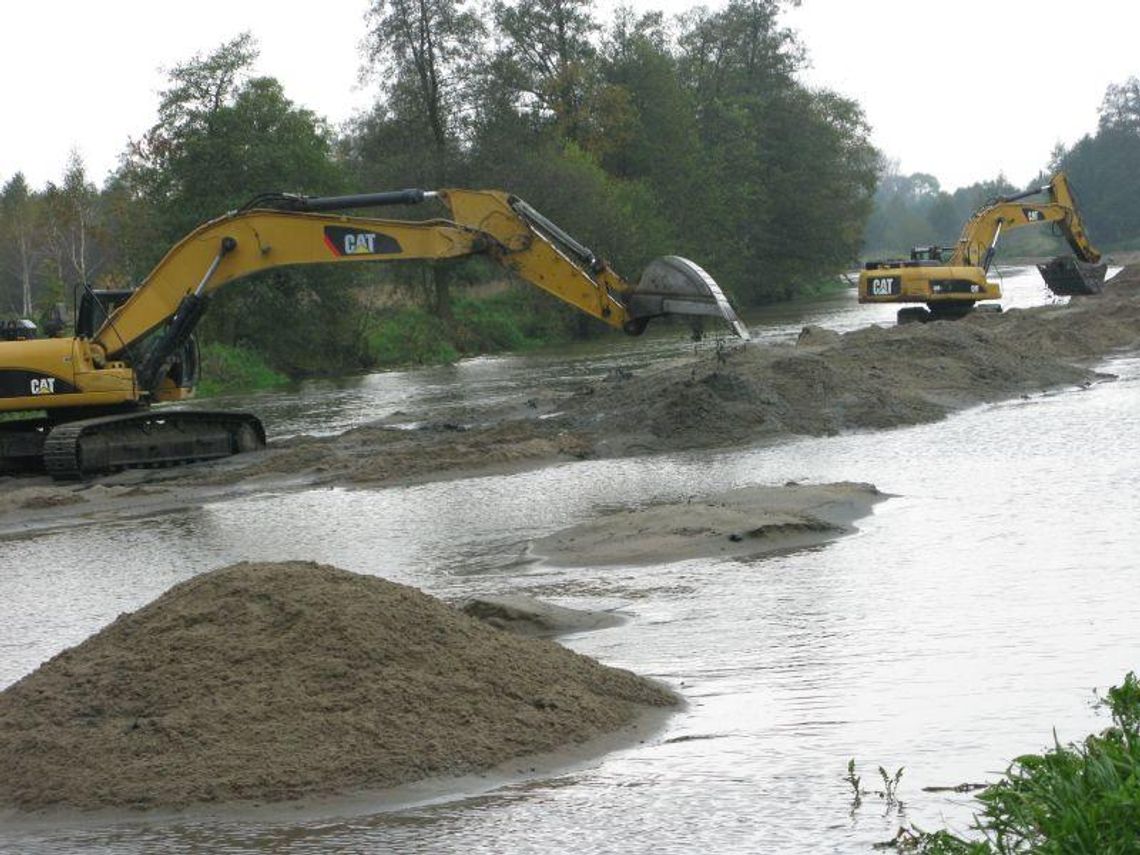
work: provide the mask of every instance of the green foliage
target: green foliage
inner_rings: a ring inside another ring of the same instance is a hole
[[[451,363],[462,357],[528,349],[572,340],[576,334],[581,315],[542,293],[527,287],[513,286],[487,297],[462,297],[456,300],[450,322],[446,323],[423,309],[407,307],[385,311],[371,322],[366,332],[368,361],[373,365],[387,367],[393,366]]]
[[[460,356],[448,339],[447,332],[442,320],[419,308],[409,307],[386,312],[374,321],[366,333],[367,357],[374,364],[380,366],[439,364],[454,362]]]
[[[1095,135],[1084,137],[1060,156],[1058,166],[1065,171],[1079,196],[1078,200],[1092,240],[1100,248],[1116,247],[1140,240],[1140,117],[1140,110],[1131,122],[1103,124]]]
[[[233,392],[275,388],[285,385],[288,381],[287,377],[271,368],[257,351],[247,348],[230,346],[216,343],[202,345],[201,352],[202,363],[201,370],[202,379],[198,387],[198,394],[204,396]]]
[[[1062,746],[1054,737],[1054,747],[1043,753],[1018,757],[1007,770],[1003,779],[977,796],[984,809],[977,820],[977,830],[985,840],[967,841],[945,832],[908,835],[908,852],[937,853],[1092,853],[1103,855],[1137,852],[1140,847],[1140,680],[1130,671],[1120,686],[1110,688],[1101,705],[1109,710],[1114,725],[1080,742]]]
[[[532,289],[519,286],[483,299],[462,299],[456,302],[453,325],[450,334],[455,347],[464,356],[525,349],[570,341],[575,337],[582,316],[550,297]]]

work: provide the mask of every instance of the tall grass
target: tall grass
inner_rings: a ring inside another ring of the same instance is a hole
[[[371,322],[365,334],[367,363],[380,367],[415,364],[440,364],[453,362],[465,356],[520,350],[572,340],[579,318],[579,314],[540,295],[513,289],[487,297],[458,299],[454,302],[451,319],[445,321],[421,308],[403,307],[387,311]]]

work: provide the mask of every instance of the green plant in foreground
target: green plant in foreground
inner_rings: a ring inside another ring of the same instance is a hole
[[[851,758],[848,763],[846,776],[844,780],[852,787],[853,793],[852,808],[853,812],[860,807],[863,795],[874,794],[883,800],[888,811],[895,808],[901,813],[904,807],[902,802],[897,795],[898,786],[903,774],[905,766],[898,768],[892,777],[882,765],[877,767],[884,786],[882,790],[867,791],[861,788],[861,777],[855,774],[855,759]]]
[[[984,807],[974,826],[984,839],[971,842],[946,832],[901,832],[893,844],[898,850],[936,855],[955,853],[1013,855],[1017,853],[1094,853],[1104,855],[1140,852],[1140,680],[1130,671],[1121,685],[1112,687],[1097,705],[1110,711],[1112,726],[1077,743],[1062,746],[1054,735],[1054,747],[1043,753],[1015,758],[1004,778],[976,797]]]

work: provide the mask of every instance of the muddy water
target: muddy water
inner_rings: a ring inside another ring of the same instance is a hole
[[[1140,509],[1140,442],[1132,423],[1140,407],[1140,358],[1122,357],[1105,364],[1119,381],[972,410],[937,424],[722,453],[569,464],[537,472],[380,491],[320,490],[221,503],[153,519],[0,542],[0,686],[192,573],[240,559],[312,559],[417,585],[436,595],[523,591],[573,606],[614,609],[631,618],[624,626],[565,639],[575,649],[671,683],[690,702],[659,737],[560,776],[530,780],[468,798],[385,814],[355,808],[349,816],[312,821],[143,821],[41,832],[0,830],[0,848],[12,851],[264,850],[269,851],[532,852],[865,851],[904,824],[965,826],[971,815],[970,797],[925,793],[922,788],[982,780],[1017,753],[1045,747],[1055,726],[1061,739],[1078,737],[1100,723],[1089,704],[1093,687],[1106,687],[1140,662],[1140,601],[1135,596]],[[788,480],[870,480],[897,497],[879,506],[857,535],[818,549],[754,561],[699,561],[633,568],[549,568],[527,561],[525,542],[608,507]],[[869,794],[855,811],[843,777],[852,756],[869,788],[878,766],[906,767],[900,787],[903,814]],[[571,374],[565,363],[547,366],[552,377]]]

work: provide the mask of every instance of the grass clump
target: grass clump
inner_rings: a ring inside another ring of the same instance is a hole
[[[1130,671],[1121,685],[1112,687],[1097,705],[1110,711],[1112,726],[1079,742],[1061,746],[1054,735],[1054,747],[1046,752],[1016,757],[1001,780],[977,796],[984,807],[974,826],[984,839],[969,841],[945,831],[899,835],[897,849],[929,855],[1019,855],[1023,853],[1096,853],[1102,855],[1140,852],[1140,680]]]
[[[225,345],[220,343],[208,343],[201,346],[201,379],[196,390],[199,396],[208,396],[237,391],[245,391],[274,388],[286,385],[289,381],[287,377],[271,368],[260,353],[245,347]]]

